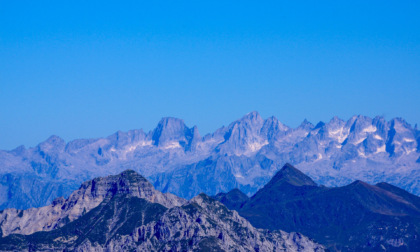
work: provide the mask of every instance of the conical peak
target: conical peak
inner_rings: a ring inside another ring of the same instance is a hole
[[[282,131],[286,131],[290,128],[284,124],[277,119],[276,117],[272,116],[270,117],[264,121],[264,127],[266,128],[270,128]]]
[[[276,174],[269,183],[270,184],[284,183],[288,183],[295,186],[302,186],[306,185],[311,186],[317,186],[317,185],[312,179],[290,164],[286,163],[282,168],[281,170],[276,173]]]
[[[337,116],[334,116],[330,121],[329,123],[345,122],[343,121],[345,120],[343,120]]]
[[[262,125],[264,121],[261,117],[258,112],[254,111],[247,114],[240,119],[233,123],[234,124],[241,123],[249,125],[257,125],[262,126]]]
[[[239,189],[238,188],[234,188],[225,195],[226,197],[232,200],[241,201],[246,201],[248,198],[248,196]]]
[[[367,183],[360,180],[355,180],[354,182],[349,185],[360,186],[369,186],[369,184],[367,184]]]
[[[53,144],[58,143],[65,143],[64,139],[63,139],[56,135],[52,135],[44,142]]]
[[[230,194],[237,194],[238,193],[242,194],[244,193],[237,188],[235,188],[231,190],[227,193]]]
[[[304,120],[300,125],[298,128],[308,130],[310,130],[314,128],[314,125],[311,123],[306,119],[304,119]]]
[[[256,111],[253,111],[249,113],[244,116],[243,118],[247,118],[251,119],[256,118],[261,118],[260,114]]]
[[[301,173],[300,170],[299,170],[289,163],[287,163],[282,167],[283,168],[279,171],[284,173],[285,172]]]
[[[52,135],[46,140],[38,145],[38,148],[43,151],[57,150],[64,149],[66,144],[64,140],[58,136],[54,135]]]
[[[352,183],[342,188],[351,188],[351,190],[357,190],[355,191],[362,190],[364,192],[366,190],[371,191],[375,191],[375,188],[378,188],[373,185],[371,185],[365,182],[360,180],[357,180]]]

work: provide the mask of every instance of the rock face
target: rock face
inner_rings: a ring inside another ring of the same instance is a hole
[[[61,227],[48,231],[36,232],[29,235],[13,234],[0,238],[0,251],[49,251],[53,250],[76,251],[213,251],[324,251],[324,247],[315,243],[306,237],[298,233],[288,233],[281,231],[271,231],[254,228],[248,221],[238,215],[237,211],[231,211],[222,204],[204,194],[200,194],[182,205],[168,208],[158,203],[151,202],[149,197],[140,198],[138,192],[134,193],[121,187],[116,194],[108,200],[104,200],[85,214]],[[138,178],[132,172],[128,172],[128,181],[131,177]],[[139,190],[147,193],[149,185],[144,182],[145,190]]]
[[[83,183],[78,190],[72,193],[68,199],[60,198],[55,199],[51,205],[39,208],[33,208],[25,210],[10,209],[6,209],[0,212],[0,228],[2,236],[6,236],[12,233],[28,235],[38,231],[47,231],[55,229],[77,219],[103,202],[107,202],[117,195],[128,195],[145,199],[153,203],[158,203],[168,208],[181,205],[187,201],[169,193],[162,193],[154,189],[152,185],[142,176],[131,170],[127,170],[118,175],[101,178],[96,178],[90,181]]]
[[[197,127],[188,128],[182,120],[174,118],[163,118],[154,130],[147,132],[136,130],[125,132],[118,132],[105,138],[75,140],[67,143],[57,136],[53,136],[35,147],[27,149],[22,146],[10,151],[0,151],[0,209],[13,208],[23,209],[48,205],[59,196],[68,197],[82,182],[96,177],[119,173],[127,169],[131,169],[142,174],[160,191],[173,193],[181,197],[189,199],[201,192],[211,195],[237,188],[249,195],[253,194],[271,179],[274,174],[287,162],[298,165],[301,170],[312,177],[315,182],[329,186],[342,186],[356,180],[362,180],[373,184],[384,181],[420,196],[420,131],[398,117],[387,122],[383,117],[370,118],[363,116],[355,116],[346,121],[334,117],[331,121],[314,125],[305,120],[298,128],[290,128],[273,117],[264,120],[257,112],[252,112],[211,134],[200,136]]]
[[[254,226],[260,228],[266,228],[272,230],[298,231],[315,239],[332,251],[375,251],[379,250],[394,251],[418,251],[420,247],[420,198],[401,189],[386,183],[380,183],[376,185],[370,185],[361,181],[356,181],[346,186],[333,188],[316,185],[311,179],[292,166],[287,164],[274,176],[272,180],[247,201],[239,208],[234,208]],[[228,207],[237,202],[224,202]]]

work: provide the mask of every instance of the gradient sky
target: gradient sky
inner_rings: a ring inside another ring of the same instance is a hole
[[[54,133],[68,140],[108,136],[116,131],[142,128],[147,131],[155,127],[161,117],[172,116],[184,119],[188,126],[197,125],[202,136],[254,110],[259,111],[264,118],[272,115],[293,128],[306,118],[311,122],[328,121],[335,115],[347,119],[356,114],[371,116],[381,115],[388,119],[401,116],[413,125],[420,122],[420,1],[179,1],[161,1],[157,4],[151,4],[147,1],[0,1],[0,149],[13,149],[19,145],[34,146]]]

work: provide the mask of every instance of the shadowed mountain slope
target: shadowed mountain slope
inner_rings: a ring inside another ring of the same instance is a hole
[[[138,197],[139,193],[132,191],[130,186],[126,186],[125,182],[142,185],[137,192],[146,192],[149,184],[138,175],[130,171],[125,173],[127,180],[116,184],[112,182],[108,184],[113,191],[117,192],[78,218],[52,230],[36,232],[28,235],[12,234],[0,238],[0,251],[143,251],[303,251],[325,251],[324,247],[315,243],[299,233],[278,231],[271,231],[255,228],[235,211],[231,211],[219,202],[204,194],[199,195],[181,205],[168,208],[158,203],[153,203],[154,197]],[[145,183],[139,184],[138,178]]]
[[[251,222],[254,226],[273,230],[280,229],[287,231],[293,230],[303,233],[325,245],[332,250],[347,251],[368,251],[385,249],[389,251],[417,251],[420,247],[420,211],[419,204],[420,198],[394,186],[384,183],[376,185],[370,185],[361,181],[356,181],[346,186],[333,188],[318,186],[308,177],[293,167],[287,164],[278,172],[268,184],[261,189],[237,210],[240,214]],[[228,201],[225,205],[230,205]]]
[[[78,190],[72,193],[68,199],[60,198],[55,199],[51,205],[39,208],[33,208],[25,210],[7,209],[0,211],[0,227],[1,235],[4,236],[14,233],[19,234],[30,234],[39,231],[47,231],[55,229],[77,219],[103,202],[107,202],[120,195],[130,195],[134,197],[142,198],[154,203],[158,203],[168,208],[181,205],[187,201],[169,193],[164,194],[159,191],[155,190],[151,183],[147,181],[144,177],[131,170],[127,170],[117,175],[96,178],[83,183]]]
[[[220,193],[215,196],[212,197],[225,205],[230,209],[235,210],[240,209],[243,205],[243,204],[249,200],[249,199],[250,198],[238,189],[236,188],[227,193]]]

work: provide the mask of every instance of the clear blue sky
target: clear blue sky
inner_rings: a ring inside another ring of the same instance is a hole
[[[55,133],[67,140],[107,136],[116,131],[142,128],[147,131],[153,128],[161,117],[172,116],[183,118],[188,126],[197,125],[203,136],[255,109],[264,117],[273,115],[288,126],[297,126],[305,118],[312,122],[327,121],[336,114],[345,120],[357,113],[369,116],[382,115],[389,119],[400,116],[413,125],[420,122],[420,1],[179,1],[161,1],[157,4],[151,4],[147,1],[0,1],[0,149],[12,149],[19,145],[33,146]]]

